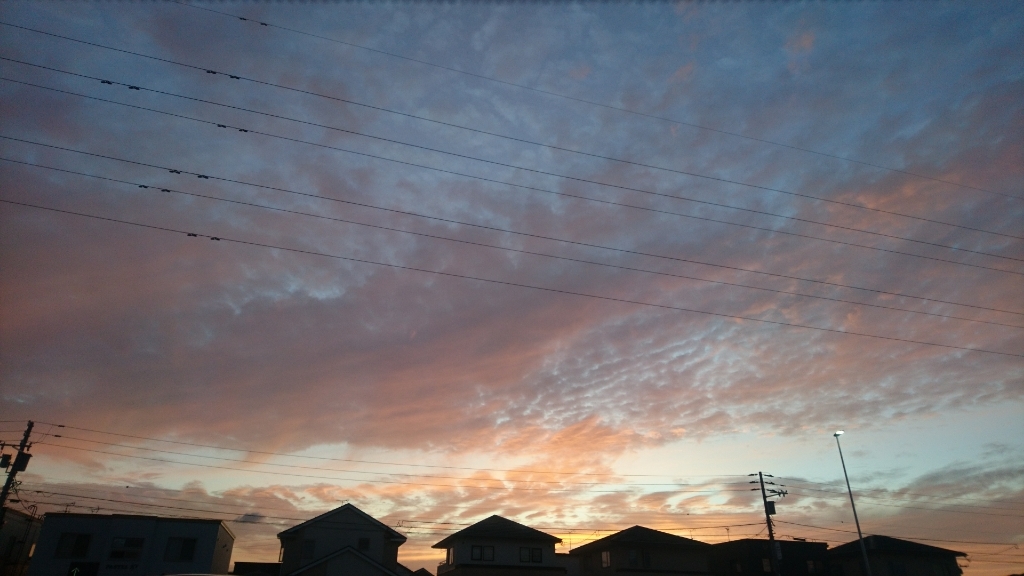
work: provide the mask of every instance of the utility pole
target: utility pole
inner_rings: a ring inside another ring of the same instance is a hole
[[[0,493],[0,528],[3,524],[5,519],[5,504],[9,494],[14,485],[17,472],[24,471],[31,456],[27,451],[29,446],[28,442],[30,437],[31,432],[34,426],[34,422],[29,420],[22,439],[18,448],[18,452],[14,459],[6,481]]]
[[[767,500],[768,493],[781,497],[786,495],[786,491],[775,489],[766,489],[766,484],[763,472],[758,472],[758,482],[752,481],[750,483],[759,483],[763,502],[766,522],[769,538],[769,559],[772,571],[775,576],[781,576],[780,560],[781,554],[781,549],[775,541],[772,521],[770,516],[776,513],[775,506],[775,502]],[[767,484],[775,486],[775,482],[768,482]],[[774,476],[768,475],[769,479]],[[755,488],[751,490],[759,490]]]

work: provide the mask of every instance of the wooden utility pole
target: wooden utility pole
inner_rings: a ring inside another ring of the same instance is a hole
[[[4,522],[6,509],[5,504],[9,494],[14,485],[16,476],[19,471],[24,471],[31,456],[27,451],[29,444],[29,439],[35,422],[29,420],[22,439],[18,448],[18,452],[12,464],[5,483],[0,494],[0,527]]]

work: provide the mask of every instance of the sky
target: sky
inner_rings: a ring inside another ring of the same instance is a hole
[[[967,552],[961,564],[969,576],[1020,574],[1024,556],[1024,118],[1024,4],[994,1],[871,3],[0,3],[0,438],[10,444],[33,419],[32,464],[19,477],[18,504],[39,509],[223,518],[237,536],[233,561],[276,561],[277,532],[348,501],[409,536],[398,557],[405,566],[435,568],[444,555],[429,546],[464,526],[495,513],[558,535],[562,551],[637,523],[709,542],[765,535],[763,510],[749,474],[768,473],[781,491],[775,533],[838,544],[857,538],[833,431],[846,430],[840,439],[863,530]]]

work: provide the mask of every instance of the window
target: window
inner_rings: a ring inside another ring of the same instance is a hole
[[[523,562],[538,563],[542,562],[542,549],[538,548],[520,547],[520,561]]]
[[[448,548],[446,552],[446,556],[445,563],[449,565],[454,564],[454,548]]]
[[[302,559],[313,559],[315,554],[315,540],[307,539],[302,541]]]
[[[815,567],[814,562],[813,560],[807,560],[806,563],[807,569],[807,573],[812,575],[815,571]]]
[[[370,538],[359,538],[357,548],[360,551],[368,551],[370,547]]]
[[[471,559],[478,561],[494,561],[494,546],[474,546],[471,547]]]
[[[55,558],[83,558],[87,556],[91,542],[91,534],[66,533],[62,533],[59,539],[55,554]]]
[[[770,559],[766,558],[762,559],[763,572],[768,573],[772,572],[771,564]]]
[[[630,549],[628,557],[628,563],[630,567],[637,567],[641,566],[645,568],[650,568],[650,553],[646,550],[642,550]]]
[[[611,566],[610,551],[601,551],[601,568],[607,568]]]
[[[197,540],[196,538],[173,537],[168,539],[167,545],[165,550],[164,561],[173,562],[193,562]]]
[[[112,541],[108,558],[122,560],[136,560],[140,558],[144,542],[143,538],[114,537]]]

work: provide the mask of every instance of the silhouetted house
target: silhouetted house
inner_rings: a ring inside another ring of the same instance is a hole
[[[557,575],[567,575],[567,570],[556,561],[555,544],[561,542],[559,538],[499,516],[492,516],[451,535],[432,546],[446,551],[445,561],[438,566],[437,575],[458,576],[481,576],[527,574],[532,576]]]
[[[0,528],[0,576],[21,576],[26,573],[30,557],[39,534],[41,525],[41,519],[21,511],[8,508],[5,513],[3,524]]]
[[[768,576],[772,575],[770,541],[755,539],[741,539],[739,540],[719,543],[712,546],[712,571],[717,576]],[[782,576],[826,576],[828,569],[828,544],[821,542],[815,542],[776,540],[776,554]]]
[[[280,576],[339,576],[343,575],[376,576],[407,576],[413,572],[397,562],[398,548],[406,541],[406,537],[350,504],[347,504],[277,534],[282,546]]]
[[[890,537],[873,535],[864,538],[873,576],[958,576],[963,573],[956,559],[967,555],[965,553]],[[827,552],[833,576],[864,576],[862,553],[858,540],[835,547]]]
[[[237,576],[280,576],[281,563],[277,562],[235,562],[232,573]]]
[[[710,575],[711,545],[703,542],[640,526],[635,526],[580,546],[570,551],[569,555],[577,559],[580,576],[631,574],[642,576],[659,574]]]
[[[146,576],[155,574],[208,573],[227,574],[235,536],[221,520],[171,518],[135,515],[111,515],[64,513],[47,513],[43,519],[39,540],[29,568],[28,576],[48,576],[74,574],[81,576],[116,574],[126,576]]]

